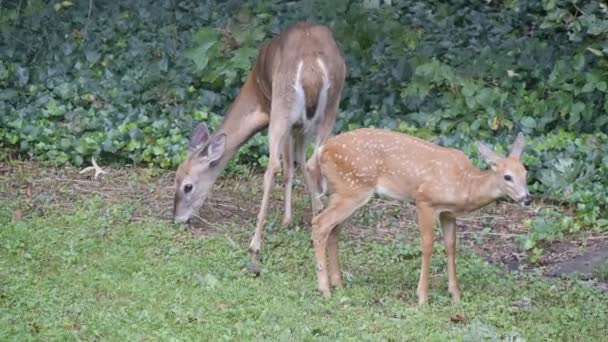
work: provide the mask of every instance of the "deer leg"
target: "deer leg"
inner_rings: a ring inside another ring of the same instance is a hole
[[[315,150],[325,142],[331,134],[335,124],[337,113],[339,107],[340,93],[338,92],[337,96],[332,100],[328,102],[325,113],[317,134],[316,146]]]
[[[294,174],[294,140],[290,134],[288,134],[285,140],[283,155],[283,174],[284,178],[285,194],[284,202],[285,207],[283,219],[282,224],[283,227],[287,227],[291,224],[292,220],[292,193]]]
[[[274,176],[280,165],[280,149],[283,145],[288,128],[287,121],[271,121],[269,129],[269,160],[263,183],[263,196],[257,220],[255,232],[250,243],[249,250],[250,264],[248,269],[255,274],[259,274],[260,270],[259,261],[259,255],[263,238],[263,231],[266,219],[269,199],[272,188],[274,184]]]
[[[322,207],[322,203],[316,190],[316,186],[313,179],[310,174],[306,165],[306,142],[304,136],[299,135],[295,140],[295,152],[296,160],[302,172],[306,189],[309,194],[310,194],[312,207],[312,217],[314,217],[318,214]]]
[[[456,269],[456,245],[455,222],[455,216],[449,213],[440,213],[440,222],[442,227],[447,256],[448,286],[448,292],[451,294],[453,303],[458,303],[460,299],[460,290],[458,285]]]
[[[328,258],[328,266],[330,281],[331,285],[336,288],[343,288],[342,280],[342,276],[339,264],[338,249],[338,242],[339,236],[341,229],[341,225],[337,225],[331,232],[328,239],[328,246],[327,250]]]
[[[428,299],[429,278],[431,259],[433,248],[434,233],[433,224],[433,208],[423,203],[417,203],[418,224],[420,229],[422,249],[422,257],[421,268],[417,292],[419,305],[423,305],[427,303]]]
[[[327,256],[328,238],[333,229],[347,218],[358,208],[367,202],[371,196],[371,191],[357,195],[342,196],[338,194],[334,194],[330,197],[328,205],[320,214],[313,218],[312,225],[312,237],[314,246],[316,262],[316,269],[318,284],[318,289],[324,297],[329,298],[331,295],[329,285],[329,279],[327,271]]]

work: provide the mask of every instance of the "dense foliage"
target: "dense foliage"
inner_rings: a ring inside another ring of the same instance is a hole
[[[526,158],[534,191],[575,206],[577,212],[573,230],[583,225],[607,230],[605,210],[608,204],[608,9],[602,2],[569,0],[433,1],[235,1],[142,0],[132,1],[65,1],[47,4],[40,0],[0,2],[0,27],[0,144],[19,152],[55,162],[80,164],[90,156],[116,161],[142,162],[173,168],[183,158],[186,138],[195,120],[205,120],[216,126],[255,58],[260,43],[301,18],[330,24],[347,60],[348,76],[336,132],[363,126],[386,127],[432,139],[445,145],[459,147],[476,159],[474,140],[485,139],[503,150],[520,129],[530,137]],[[234,163],[264,163],[265,138],[257,135],[240,152]]]

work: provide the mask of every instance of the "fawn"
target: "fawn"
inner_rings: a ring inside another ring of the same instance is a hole
[[[364,128],[351,131],[328,139],[309,160],[307,166],[315,181],[318,194],[329,190],[330,197],[326,208],[312,219],[312,236],[315,254],[318,289],[324,297],[330,297],[329,283],[335,287],[343,287],[338,256],[338,245],[339,225],[357,209],[367,203],[375,193],[386,195],[394,199],[415,201],[422,246],[422,261],[417,293],[419,305],[426,304],[428,297],[429,271],[434,239],[433,219],[438,214],[443,231],[448,263],[448,290],[454,303],[459,302],[461,293],[458,285],[455,261],[456,255],[455,215],[476,210],[506,195],[523,206],[529,206],[532,200],[527,189],[527,172],[520,159],[525,143],[524,135],[520,132],[512,146],[508,157],[501,157],[484,143],[478,142],[479,153],[490,166],[490,170],[480,170],[473,165],[464,153],[458,150],[439,146],[418,138],[385,130]],[[329,261],[329,278],[327,267]]]

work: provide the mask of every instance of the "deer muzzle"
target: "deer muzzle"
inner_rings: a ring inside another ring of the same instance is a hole
[[[519,199],[518,201],[522,206],[526,207],[530,206],[532,202],[532,198],[530,194],[529,193]]]

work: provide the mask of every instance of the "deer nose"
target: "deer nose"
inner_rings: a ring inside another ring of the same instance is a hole
[[[530,206],[532,202],[532,197],[528,194],[527,194],[519,200],[520,204],[526,207]]]
[[[191,217],[175,216],[173,218],[173,222],[176,224],[190,224],[191,222]]]

